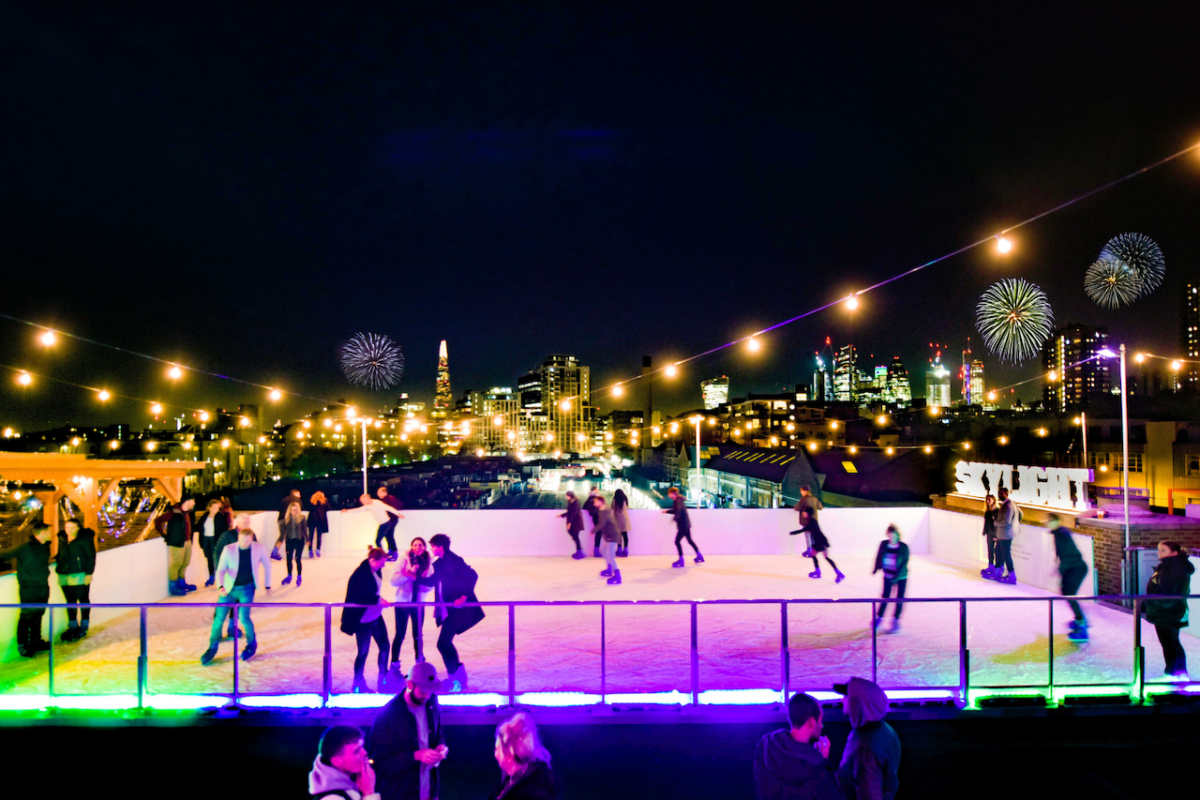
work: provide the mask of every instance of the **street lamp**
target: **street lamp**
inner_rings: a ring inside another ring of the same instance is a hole
[[[701,443],[701,425],[705,418],[701,415],[697,414],[688,419],[696,426],[696,460],[695,464],[697,481],[696,494],[697,503],[699,502],[702,491],[701,484],[700,457]]]
[[[1106,347],[1096,352],[1098,356],[1106,358],[1120,358],[1121,400],[1122,428],[1122,453],[1123,457],[1122,480],[1125,546],[1127,551],[1130,545],[1129,498],[1128,472],[1129,462],[1128,443],[1129,445],[1126,364],[1126,346],[1122,343],[1119,348],[1119,354]]]

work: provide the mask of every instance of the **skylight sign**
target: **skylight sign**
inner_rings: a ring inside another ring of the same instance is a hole
[[[957,493],[972,497],[983,498],[989,493],[995,495],[1002,486],[1009,489],[1011,499],[1019,504],[1066,510],[1083,511],[1088,509],[1087,484],[1093,481],[1095,475],[1091,469],[1026,466],[960,461],[955,465]]]

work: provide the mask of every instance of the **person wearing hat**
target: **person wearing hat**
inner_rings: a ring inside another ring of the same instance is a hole
[[[428,661],[414,663],[408,674],[405,690],[387,703],[377,714],[368,737],[367,748],[373,758],[377,775],[376,788],[382,800],[437,800],[439,793],[439,766],[448,754],[436,695],[446,692],[445,682],[439,680],[436,668]]]
[[[42,522],[35,522],[27,540],[7,550],[0,553],[0,561],[13,560],[17,577],[19,603],[24,604],[44,604],[50,601],[49,574],[50,568],[52,529]],[[41,629],[45,608],[23,608],[18,612],[17,637],[18,651],[22,657],[31,657],[50,649],[50,644],[41,637]]]
[[[838,784],[846,800],[893,800],[898,788],[898,771],[901,755],[901,745],[895,730],[884,720],[889,708],[889,701],[883,690],[873,682],[855,676],[846,683],[834,685],[834,690],[843,695],[843,708],[852,728],[843,751],[841,762],[836,774]]]
[[[309,796],[315,800],[338,798],[342,800],[380,800],[379,794],[375,791],[376,777],[364,745],[364,735],[362,730],[354,726],[338,725],[328,728],[323,734],[318,746],[318,754],[309,775]]]
[[[797,693],[788,701],[787,710],[789,726],[764,735],[757,745],[754,760],[754,775],[758,800],[841,800],[842,795],[829,760],[830,744],[828,737],[822,735],[823,718],[821,706],[816,699],[807,694]]]

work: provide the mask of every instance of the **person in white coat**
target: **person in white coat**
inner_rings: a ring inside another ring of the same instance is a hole
[[[409,549],[390,578],[391,585],[395,588],[395,604],[394,608],[396,628],[391,648],[391,662],[389,679],[395,679],[397,687],[404,683],[404,672],[402,668],[400,653],[410,618],[412,622],[415,662],[424,662],[422,629],[425,610],[422,605],[403,605],[411,603],[433,603],[436,599],[436,589],[432,581],[433,570],[432,559],[425,540],[419,536],[412,540]]]
[[[201,656],[201,663],[208,666],[213,660],[217,653],[224,621],[231,612],[235,604],[248,604],[253,602],[255,593],[258,587],[270,592],[271,567],[269,555],[264,546],[255,541],[248,514],[242,514],[237,519],[238,541],[228,545],[220,553],[216,575],[220,596],[219,605],[215,608],[208,650]],[[253,657],[257,648],[256,632],[251,621],[249,605],[242,605],[236,609],[247,642],[240,658],[245,662]],[[261,565],[262,577],[258,577]]]

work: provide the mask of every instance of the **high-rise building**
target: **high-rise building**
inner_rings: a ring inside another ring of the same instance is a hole
[[[1091,394],[1111,392],[1111,376],[1107,359],[1096,357],[1099,350],[1107,347],[1108,337],[1107,328],[1073,324],[1055,331],[1042,347],[1043,368],[1054,375],[1044,383],[1043,395],[1047,411],[1062,413],[1085,408]]]
[[[525,449],[532,451],[586,451],[591,449],[596,418],[596,408],[590,404],[590,368],[580,364],[574,355],[552,354],[538,368],[520,379],[518,387],[522,412],[522,424],[528,426],[536,418],[538,431],[527,434]]]
[[[450,374],[448,364],[448,352],[446,339],[440,342],[433,416],[446,416],[455,404],[451,393]]]
[[[907,371],[898,355],[893,357],[892,363],[886,367],[886,387],[884,393],[885,401],[903,408],[911,405],[912,395]]]
[[[951,399],[951,372],[941,363],[941,355],[940,350],[931,362],[926,374],[926,402],[927,406],[945,407],[950,405]]]
[[[1181,344],[1183,355],[1193,363],[1186,363],[1179,377],[1182,387],[1195,389],[1200,388],[1200,365],[1194,362],[1200,358],[1200,283],[1190,282],[1184,286],[1181,320]]]
[[[835,400],[845,402],[857,400],[859,377],[857,366],[856,350],[853,344],[847,344],[837,349],[834,359],[834,384],[833,391]]]
[[[984,376],[984,366],[981,360],[976,359],[964,365],[964,402],[968,405],[982,405],[985,401]]]
[[[520,432],[520,397],[509,387],[493,387],[484,392],[473,391],[469,393],[469,403],[471,415],[472,435],[468,441],[470,447],[482,447],[490,452],[515,450],[526,445],[518,439]]]
[[[708,410],[715,409],[728,402],[729,394],[729,379],[726,375],[703,381],[701,385],[704,408]]]

